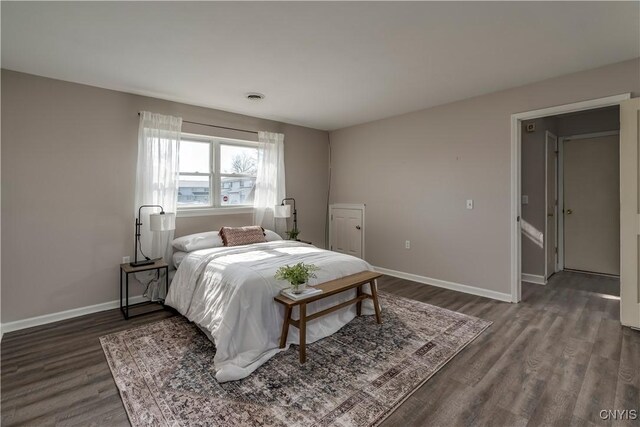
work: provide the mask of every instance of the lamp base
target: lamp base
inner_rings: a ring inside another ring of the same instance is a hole
[[[155,260],[140,260],[142,261],[134,262],[130,262],[130,266],[133,267],[147,266],[148,265],[154,264]]]

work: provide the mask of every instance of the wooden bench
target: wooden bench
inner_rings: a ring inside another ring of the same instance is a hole
[[[362,301],[366,299],[372,299],[374,305],[376,320],[378,324],[382,323],[375,282],[375,280],[383,275],[372,271],[364,271],[347,276],[320,284],[312,287],[322,290],[324,292],[299,300],[293,300],[282,295],[275,296],[275,301],[283,305],[285,309],[283,326],[280,341],[280,348],[285,348],[290,324],[299,329],[300,341],[300,347],[299,351],[300,363],[305,363],[306,359],[306,326],[307,322],[353,304],[357,304],[357,315],[360,316],[361,312]],[[307,315],[306,310],[307,303],[308,304],[354,288],[356,288],[356,297],[349,300],[315,313]],[[295,306],[299,306],[299,320],[294,320],[291,318],[292,310]],[[362,286],[370,283],[371,294],[363,293]]]

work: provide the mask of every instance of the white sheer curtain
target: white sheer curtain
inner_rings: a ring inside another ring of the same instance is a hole
[[[285,182],[284,149],[284,135],[279,133],[259,132],[258,136],[259,142],[259,147],[257,177],[255,186],[254,207],[254,223],[268,229],[275,230],[275,220],[273,214],[275,205],[280,203],[282,199],[286,197]]]
[[[165,212],[176,213],[177,203],[179,144],[181,134],[182,118],[162,115],[143,111],[140,115],[140,120],[138,138],[138,150],[135,198],[135,213],[137,217],[139,207],[143,205],[161,205]],[[144,259],[143,254],[152,259],[162,257],[170,266],[172,253],[171,244],[174,235],[174,231],[151,232],[149,226],[149,214],[159,212],[159,209],[144,208],[141,213],[141,238],[139,247],[142,254],[138,252],[138,259]],[[164,286],[164,279],[156,280],[155,271],[150,274],[139,273],[135,277],[149,287],[145,295],[154,300],[165,298],[166,293]]]

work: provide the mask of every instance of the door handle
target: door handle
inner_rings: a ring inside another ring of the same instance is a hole
[[[566,215],[571,215],[572,213],[572,209],[567,209],[566,213],[568,214]]]
[[[355,228],[358,230],[362,229],[361,228],[360,224],[359,226],[358,224]]]
[[[555,215],[552,213],[548,213],[547,215],[548,217],[552,217]]]

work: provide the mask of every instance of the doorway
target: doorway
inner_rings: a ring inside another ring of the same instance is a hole
[[[544,284],[556,273],[563,270],[619,277],[620,250],[619,107],[613,106],[574,113],[549,116],[534,120],[524,121],[522,128],[522,210],[521,221],[523,233],[522,252],[522,281]],[[617,287],[614,295],[620,295]]]
[[[562,115],[556,115],[522,122],[522,208],[521,221],[523,234],[522,251],[522,281],[544,284],[556,273],[565,270],[619,277],[620,245],[619,108],[615,106]],[[614,295],[620,295],[617,288]]]
[[[512,115],[512,204],[511,208],[512,218],[511,240],[512,244],[511,267],[512,302],[521,301],[521,283],[527,273],[522,269],[526,265],[521,256],[527,245],[534,246],[539,258],[541,267],[533,275],[541,283],[546,283],[547,278],[557,271],[565,267],[559,262],[560,254],[556,256],[552,242],[558,241],[558,251],[562,250],[562,231],[558,225],[560,217],[565,215],[560,204],[563,196],[561,187],[556,186],[557,203],[551,195],[554,187],[548,178],[554,166],[547,139],[544,140],[540,153],[542,183],[545,195],[542,202],[538,196],[533,197],[542,207],[539,211],[543,217],[528,222],[524,214],[528,211],[532,211],[530,194],[522,193],[523,176],[526,172],[521,159],[526,148],[523,143],[527,135],[523,129],[524,125],[531,121],[537,121],[549,117],[564,115],[568,116],[588,111],[610,107],[619,108],[620,103],[630,98],[630,94],[619,95]],[[557,238],[550,238],[555,226]],[[536,131],[535,122],[530,131]],[[554,136],[560,134],[550,131]],[[569,135],[577,135],[576,131]],[[559,175],[559,167],[555,167]]]

